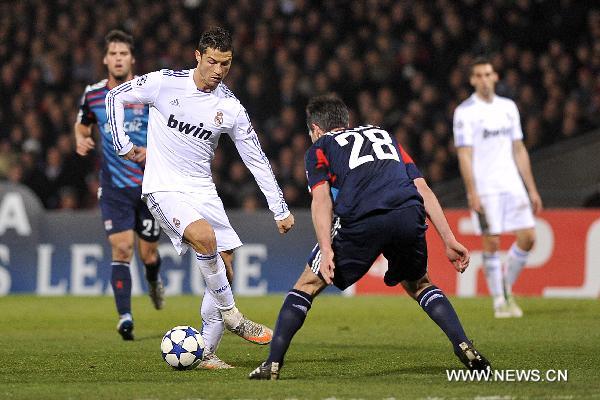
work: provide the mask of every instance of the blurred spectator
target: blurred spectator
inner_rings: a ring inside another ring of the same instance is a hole
[[[136,69],[139,74],[162,68],[178,69],[195,67],[194,52],[198,33],[210,25],[225,24],[234,34],[236,62],[226,82],[246,106],[265,151],[291,205],[308,207],[310,200],[302,172],[303,154],[309,144],[304,121],[304,106],[309,95],[329,91],[337,92],[351,108],[352,124],[377,123],[395,135],[433,184],[459,175],[450,130],[453,109],[471,93],[466,68],[475,55],[488,54],[502,75],[496,90],[516,101],[520,110],[527,148],[534,150],[600,127],[600,9],[589,2],[520,0],[515,2],[459,0],[423,1],[358,0],[347,2],[281,0],[212,2],[195,0],[98,2],[84,0],[76,2],[32,0],[28,2],[0,2],[0,130],[0,179],[19,181],[31,187],[48,207],[96,207],[97,180],[92,179],[99,163],[74,156],[70,135],[79,97],[86,83],[103,79],[102,38],[112,28],[126,29],[139,39]],[[239,159],[222,157],[233,144],[224,138],[213,162],[213,176],[227,207],[242,207],[249,211],[264,206],[262,199],[252,200],[258,189],[250,176],[239,169]]]

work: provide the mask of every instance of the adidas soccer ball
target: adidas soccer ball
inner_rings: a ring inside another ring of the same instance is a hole
[[[172,367],[179,370],[192,369],[196,367],[202,359],[204,348],[204,343],[199,331],[192,327],[188,326],[177,326],[166,332],[161,341],[161,350],[163,359]]]

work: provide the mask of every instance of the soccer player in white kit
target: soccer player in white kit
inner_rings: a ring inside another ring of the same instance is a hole
[[[206,286],[201,308],[203,339],[209,354],[199,366],[210,369],[231,368],[215,355],[225,327],[247,340],[259,344],[268,344],[273,336],[270,329],[247,319],[236,309],[231,287],[233,250],[243,244],[231,226],[213,182],[210,166],[220,136],[224,133],[230,135],[242,159],[254,176],[269,205],[280,233],[285,233],[292,228],[294,221],[245,109],[233,94],[222,82],[231,67],[233,52],[231,34],[220,27],[203,33],[195,54],[198,65],[195,69],[179,71],[165,70],[152,72],[112,89],[105,99],[116,152],[127,159],[136,160],[137,149],[123,129],[123,111],[125,103],[141,103],[150,105],[146,165],[141,194],[152,213],[160,222],[180,255],[191,246],[195,252]]]
[[[489,291],[493,297],[495,318],[520,317],[524,315],[512,296],[512,286],[526,263],[528,255],[535,242],[534,219],[533,214],[542,210],[542,202],[533,177],[528,153],[522,141],[523,137],[518,109],[513,101],[495,94],[495,86],[499,78],[488,59],[477,58],[471,66],[470,84],[476,89],[474,93],[457,107],[454,114],[454,137],[459,163],[476,232],[482,235],[484,266]],[[516,240],[511,246],[503,267],[498,253],[501,233],[516,233]]]

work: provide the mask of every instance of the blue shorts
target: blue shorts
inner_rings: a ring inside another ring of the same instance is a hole
[[[386,276],[397,282],[405,280],[412,281],[418,280],[427,273],[427,253],[425,211],[422,204],[394,210],[382,210],[377,213],[370,214],[356,221],[340,222],[340,218],[335,218],[332,230],[332,243],[335,267],[333,281],[335,286],[343,290],[355,283],[366,274],[381,253],[388,259],[388,269]],[[320,250],[317,244],[313,250],[309,259],[308,264],[312,271],[319,275]]]
[[[142,239],[149,242],[155,242],[159,240],[160,234],[160,227],[158,223],[154,218],[141,198],[141,187],[118,188],[110,186],[103,186],[100,191],[99,202],[103,221],[106,234],[109,235],[129,230],[134,230],[138,235]]]

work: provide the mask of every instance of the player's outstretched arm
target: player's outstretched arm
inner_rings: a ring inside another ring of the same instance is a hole
[[[232,129],[229,133],[242,160],[252,174],[260,189],[267,201],[270,210],[273,212],[279,232],[283,234],[290,230],[294,224],[294,218],[289,209],[284,199],[283,194],[276,180],[269,161],[263,151],[254,128],[253,128],[246,110],[239,103],[239,111]]]
[[[311,209],[312,219],[318,242],[321,253],[320,271],[326,283],[329,285],[333,283],[334,271],[335,267],[334,262],[334,254],[331,241],[331,233],[333,213],[333,205],[330,194],[330,187],[328,181],[312,188],[312,198]]]
[[[423,198],[426,212],[428,217],[434,226],[445,245],[446,250],[446,254],[449,260],[454,266],[456,270],[462,273],[468,267],[470,258],[468,250],[460,243],[456,239],[448,223],[437,198],[426,182],[423,178],[416,178],[414,182],[419,192]]]

